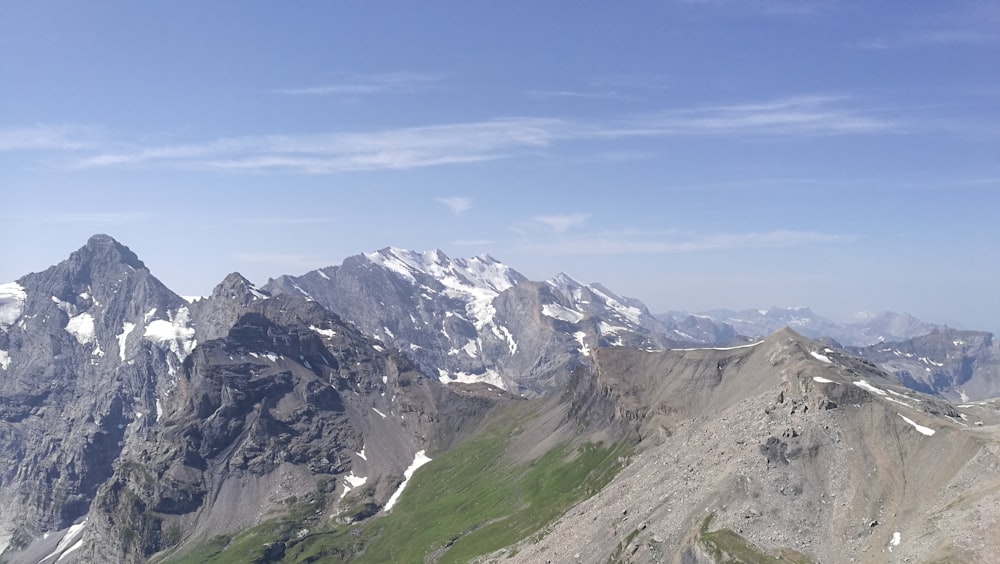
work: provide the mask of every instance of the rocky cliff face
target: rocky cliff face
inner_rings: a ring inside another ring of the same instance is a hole
[[[4,361],[0,370],[0,450],[4,459],[0,464],[0,546],[22,546],[38,532],[64,528],[85,515],[99,487],[114,473],[113,465],[123,447],[132,422],[155,411],[158,389],[168,387],[194,343],[186,331],[189,318],[184,301],[158,282],[133,253],[107,236],[97,236],[59,265],[7,285],[9,299],[5,302],[0,341]]]
[[[849,348],[848,351],[876,363],[906,386],[925,393],[937,395],[959,402],[980,401],[1000,395],[1000,345],[991,333],[975,331],[960,331],[945,327],[939,327],[928,334],[898,342],[887,342],[865,347]]]
[[[445,382],[487,382],[517,394],[534,395],[556,388],[561,378],[575,365],[589,363],[589,351],[599,346],[659,347],[683,341],[665,336],[663,325],[640,302],[619,296],[597,284],[584,285],[563,274],[545,282],[533,282],[490,256],[454,260],[438,250],[419,253],[393,247],[349,258],[342,265],[325,268],[298,277],[284,276],[270,281],[263,289],[271,293],[307,296],[356,324],[366,334],[410,354],[422,369]]]
[[[289,509],[291,499],[311,499],[323,515],[341,514],[346,493],[359,518],[378,512],[396,490],[415,452],[446,448],[470,420],[477,420],[504,396],[492,388],[445,388],[421,374],[408,359],[372,342],[323,307],[300,296],[267,296],[236,273],[226,278],[209,297],[190,305],[158,282],[133,253],[110,238],[99,235],[61,264],[3,287],[1,348],[4,352],[0,388],[0,452],[5,457],[0,482],[0,550],[11,563],[56,560],[139,562],[180,544],[246,528]]]

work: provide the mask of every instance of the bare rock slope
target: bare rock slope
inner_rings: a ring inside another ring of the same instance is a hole
[[[610,348],[597,353],[595,376],[606,396],[615,399],[617,416],[632,419],[642,432],[645,448],[607,488],[567,512],[543,534],[482,561],[502,561],[513,553],[522,562],[769,562],[773,560],[807,562],[990,562],[1000,551],[1000,473],[1000,445],[995,409],[987,404],[958,408],[946,402],[899,387],[868,362],[831,351],[786,329],[756,345],[734,349],[650,352]]]

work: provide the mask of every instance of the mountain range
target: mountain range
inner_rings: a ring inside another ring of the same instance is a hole
[[[343,264],[270,280],[260,287],[232,272],[205,298],[184,299],[159,282],[134,252],[107,235],[96,235],[63,262],[0,287],[0,561],[8,562],[625,561],[629,562],[906,561],[987,561],[1000,550],[1000,521],[997,510],[1000,405],[987,399],[1000,394],[1000,349],[991,334],[926,325],[906,315],[887,314],[845,327],[824,320],[805,308],[653,315],[641,302],[564,274],[534,282],[489,255],[455,260],[442,253],[388,248],[347,258]]]

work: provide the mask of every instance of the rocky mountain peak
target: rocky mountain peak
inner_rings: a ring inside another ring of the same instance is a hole
[[[96,266],[106,266],[112,264],[120,263],[136,269],[146,269],[145,265],[133,251],[110,236],[105,234],[94,234],[83,247],[70,255],[70,262],[90,263]]]
[[[244,303],[261,299],[265,299],[271,295],[259,289],[251,282],[238,272],[233,272],[228,275],[213,289],[212,296],[214,298],[234,299]]]

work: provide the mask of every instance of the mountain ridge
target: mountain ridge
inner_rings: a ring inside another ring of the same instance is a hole
[[[996,389],[997,343],[990,333],[938,329],[910,340],[855,348],[810,339],[786,327],[749,343],[723,325],[692,314],[656,321],[642,303],[562,274],[546,281],[530,281],[492,257],[453,260],[437,250],[420,253],[390,248],[349,258],[342,264],[256,286],[239,273],[228,274],[207,297],[188,301],[166,288],[129,248],[106,236],[95,236],[61,263],[0,287],[0,558],[10,562],[281,561],[384,560],[394,547],[435,559],[461,554],[535,560],[720,562],[739,551],[811,561],[837,560],[843,553],[870,562],[925,556],[983,562],[1000,544],[1000,537],[976,545],[977,522],[997,526],[995,477],[981,470],[1000,465],[1000,403],[972,399]],[[426,494],[455,482],[504,501],[488,509],[452,491]],[[447,513],[456,519],[426,527],[413,539],[412,528]],[[777,314],[805,319],[816,314],[802,308]],[[498,387],[476,377],[494,371]],[[480,475],[497,481],[495,491],[478,481]]]

